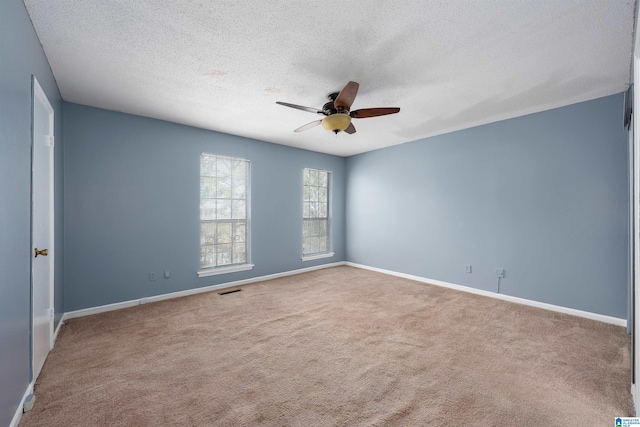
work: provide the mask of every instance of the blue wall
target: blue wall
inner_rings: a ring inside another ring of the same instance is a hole
[[[149,296],[238,280],[344,260],[344,199],[345,159],[312,152],[189,127],[152,119],[93,108],[64,102],[65,149],[65,309],[69,311]],[[245,158],[251,161],[251,225],[253,270],[228,274],[198,278],[199,260],[199,157],[201,152]],[[305,166],[333,171],[333,217],[332,228],[334,257],[302,263],[302,171]],[[160,273],[168,269],[172,276],[165,280]],[[149,281],[149,271],[157,274],[157,281]]]
[[[347,259],[353,262],[490,291],[497,291],[496,268],[504,268],[507,276],[501,280],[501,293],[620,318],[627,318],[628,214],[627,136],[622,124],[622,94],[421,140],[347,158]],[[465,264],[472,264],[472,274],[465,273]]]
[[[2,276],[0,291],[0,424],[8,426],[30,381],[30,288],[31,250],[30,233],[31,139],[32,75],[35,75],[55,110],[55,131],[57,139],[55,148],[56,234],[56,246],[55,305],[57,324],[63,311],[63,229],[62,118],[62,103],[59,91],[22,0],[1,0],[0,5],[0,184],[0,269]]]

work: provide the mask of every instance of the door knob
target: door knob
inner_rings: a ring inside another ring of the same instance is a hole
[[[36,258],[38,255],[47,256],[48,254],[48,249],[45,249],[39,250],[36,248],[34,249],[35,255]]]

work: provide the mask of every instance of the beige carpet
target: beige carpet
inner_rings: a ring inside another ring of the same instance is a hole
[[[223,296],[211,292],[68,321],[35,386],[35,408],[24,416],[21,426],[414,426],[611,426],[615,416],[630,416],[633,408],[629,391],[629,338],[620,327],[418,283],[351,267],[338,267],[241,287],[243,291]]]

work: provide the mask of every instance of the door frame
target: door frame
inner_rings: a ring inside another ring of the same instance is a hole
[[[49,341],[49,351],[53,348],[54,340],[54,323],[55,303],[54,299],[55,263],[55,228],[54,167],[54,162],[55,154],[53,149],[55,138],[55,113],[45,93],[41,87],[36,77],[32,75],[32,96],[31,151],[31,218],[30,249],[29,253],[30,257],[30,274],[31,278],[30,282],[31,304],[31,352],[31,377],[32,383],[36,381],[35,372],[36,372],[34,350],[35,343],[34,324],[34,258],[32,253],[33,247],[34,214],[33,210],[34,184],[34,172],[33,168],[35,143],[35,127],[34,125],[36,117],[35,110],[37,101],[42,102],[48,113],[48,119],[49,135],[51,135],[51,139],[50,143],[52,148],[49,152],[49,168],[48,191],[50,200],[49,209],[49,253],[47,257],[49,264]]]

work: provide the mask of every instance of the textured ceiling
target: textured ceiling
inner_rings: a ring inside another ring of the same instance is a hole
[[[512,0],[350,1],[68,0],[24,0],[65,100],[342,156],[346,156],[482,124],[625,91],[630,79],[634,0]],[[322,117],[274,104],[281,101],[318,108],[326,102],[325,94],[340,90],[350,79],[360,83],[360,90],[352,108],[402,107],[398,115],[353,120],[358,133],[334,135],[319,127],[295,134],[293,129]]]

